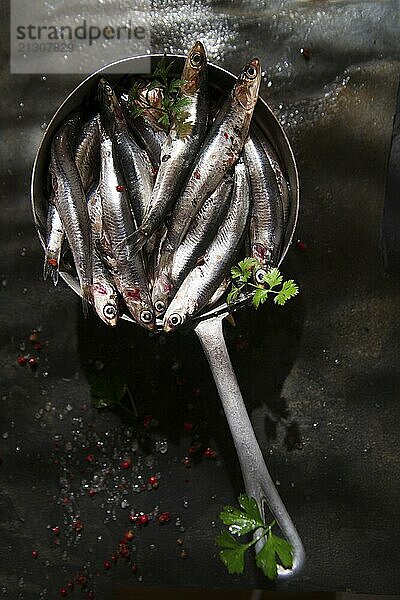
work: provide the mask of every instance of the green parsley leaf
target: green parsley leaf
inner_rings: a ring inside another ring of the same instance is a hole
[[[223,531],[217,538],[217,543],[222,549],[219,554],[220,558],[227,568],[230,574],[242,574],[244,569],[244,555],[250,544],[239,544],[227,531]]]
[[[96,408],[109,408],[119,404],[127,392],[127,387],[123,380],[116,376],[114,377],[99,377],[93,375],[90,379],[90,383],[93,406]]]
[[[240,294],[241,288],[236,287],[232,282],[232,287],[230,292],[228,293],[227,298],[227,303],[228,305],[238,298],[239,294]]]
[[[169,115],[167,113],[163,113],[157,120],[158,123],[164,127],[168,127],[170,123]]]
[[[246,283],[250,277],[254,268],[260,264],[258,260],[254,258],[248,257],[243,260],[239,262],[237,268],[240,273],[239,278],[241,282]]]
[[[178,91],[182,86],[185,82],[185,80],[181,79],[175,79],[171,81],[168,86],[168,91],[171,93]]]
[[[163,84],[159,81],[156,79],[152,80],[147,87],[147,90],[148,92],[154,89],[160,88],[163,87]]]
[[[262,304],[266,301],[268,296],[269,290],[264,289],[262,288],[258,288],[255,293],[252,299],[252,305],[256,308],[258,308],[260,304]]]
[[[291,546],[286,540],[275,535],[270,530],[266,538],[264,546],[256,555],[256,564],[268,578],[274,580],[277,576],[277,565],[276,554],[280,562],[285,568],[291,568],[293,563],[293,558]]]
[[[145,108],[138,105],[135,105],[132,109],[132,117],[135,118],[141,116],[146,109]]]
[[[228,525],[230,533],[240,536],[244,535],[261,527],[264,525],[259,512],[255,513],[254,508],[248,512],[244,508],[244,512],[230,505],[224,507],[219,517],[225,525]],[[239,497],[243,499],[243,496]]]
[[[232,278],[237,278],[241,276],[241,270],[237,267],[235,266],[231,268],[231,272]]]
[[[181,97],[183,98],[177,98],[173,103],[171,107],[173,114],[177,114],[181,113],[183,109],[187,107],[190,103],[190,99],[186,97]],[[190,114],[186,112],[180,115],[183,117],[185,114],[185,117],[190,116]]]
[[[249,517],[253,518],[257,522],[263,523],[263,522],[258,505],[255,499],[247,496],[246,494],[241,494],[238,498],[238,502],[241,507]]]
[[[193,123],[190,121],[183,121],[179,120],[178,122],[175,122],[175,126],[177,135],[179,139],[183,139],[187,138],[190,134],[193,128]]]
[[[273,268],[268,270],[268,271],[264,276],[264,280],[270,287],[271,288],[275,287],[281,284],[283,280],[283,278],[281,274],[280,273],[278,268]]]
[[[281,563],[285,568],[291,568],[293,564],[293,556],[292,549],[289,543],[284,539],[270,532],[269,536],[272,540],[273,545]]]
[[[275,548],[272,540],[269,534],[264,545],[261,550],[257,553],[256,558],[256,563],[258,567],[262,570],[265,576],[272,580],[276,579],[277,575],[277,565],[275,557]]]
[[[293,280],[289,280],[284,282],[282,288],[279,292],[274,298],[274,302],[279,305],[284,305],[287,300],[294,296],[298,294],[298,287]]]

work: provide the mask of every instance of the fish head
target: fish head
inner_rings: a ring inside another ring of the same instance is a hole
[[[207,76],[207,60],[205,48],[201,42],[197,41],[190,50],[185,62],[182,74],[183,83],[181,89],[182,92],[188,94],[194,94],[199,90],[202,82]]]
[[[94,282],[92,289],[93,298],[95,309],[98,315],[102,320],[106,324],[113,327],[117,324],[119,313],[118,298],[114,288],[106,282]]]
[[[157,317],[161,317],[165,312],[170,302],[171,295],[172,291],[172,285],[169,277],[165,273],[161,273],[154,282],[152,294],[152,301],[154,308]]]
[[[190,298],[190,295],[183,290],[182,294],[182,287],[169,306],[165,315],[163,323],[165,333],[173,331],[182,325],[191,318],[192,314],[195,312],[195,308]]]
[[[129,312],[135,321],[143,327],[152,331],[155,327],[155,317],[153,307],[143,299],[139,288],[132,289],[125,289],[122,295]]]
[[[104,77],[99,80],[97,91],[97,98],[101,114],[105,122],[106,126],[110,126],[116,121],[121,125],[125,125],[125,119],[120,105],[116,95],[113,89],[109,83]]]
[[[253,58],[250,62],[245,65],[238,77],[238,80],[234,89],[234,96],[241,106],[247,111],[252,111],[257,103],[258,96],[261,79],[261,66],[258,58]]]

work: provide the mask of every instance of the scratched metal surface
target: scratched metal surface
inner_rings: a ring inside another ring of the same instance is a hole
[[[303,253],[294,245],[282,269],[300,283],[302,295],[283,310],[272,307],[257,313],[247,311],[238,316],[236,329],[226,330],[232,357],[258,438],[280,491],[304,541],[308,560],[303,576],[276,589],[294,591],[345,591],[396,594],[399,588],[399,483],[398,424],[400,279],[385,274],[379,245],[387,163],[399,75],[398,2],[207,2],[183,1],[151,3],[152,51],[185,52],[196,36],[205,41],[211,60],[235,72],[249,56],[259,55],[266,70],[261,91],[283,124],[297,155],[301,182],[301,210],[297,235],[307,246]],[[84,321],[78,299],[61,283],[55,290],[41,280],[42,256],[29,211],[29,178],[32,161],[44,127],[61,101],[83,76],[10,75],[8,60],[8,11],[2,4],[1,94],[1,329],[1,418],[0,422],[1,532],[0,591],[5,597],[22,599],[56,597],[62,585],[85,564],[92,576],[97,598],[111,598],[116,587],[144,585],[274,589],[249,562],[244,577],[229,577],[215,556],[216,515],[224,503],[232,503],[243,486],[229,435],[204,357],[193,335],[154,339],[125,323],[114,332],[101,327],[94,317]],[[127,525],[126,510],[116,506],[116,521],[103,523],[102,495],[92,503],[79,493],[87,468],[84,457],[95,433],[104,444],[106,460],[126,441],[127,423],[121,418],[87,408],[82,417],[81,405],[89,405],[88,375],[98,360],[125,379],[133,390],[141,416],[153,413],[161,422],[154,434],[169,440],[167,455],[151,454],[162,476],[159,489],[130,499],[135,508],[150,510],[156,503],[181,519],[184,533],[172,522],[163,530],[150,525],[137,536],[137,560],[142,582],[122,565],[103,573],[103,561]],[[78,543],[63,535],[56,546],[49,529],[66,515],[57,503],[64,487],[62,468],[54,460],[55,436],[72,445],[76,492],[85,530]],[[186,471],[180,463],[189,443],[181,422],[195,417],[204,423],[203,438],[220,453],[217,463],[201,460]],[[21,342],[39,325],[44,346],[36,375],[15,364]],[[183,536],[189,558],[182,560],[175,540]],[[33,548],[40,550],[37,561],[30,556]],[[183,387],[176,386],[176,377],[187,380]],[[309,61],[299,50],[309,48]],[[77,423],[84,427],[77,438]]]

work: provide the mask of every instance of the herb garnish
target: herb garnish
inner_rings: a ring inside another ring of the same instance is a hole
[[[93,407],[99,409],[112,409],[119,408],[126,412],[134,420],[138,415],[131,391],[125,382],[117,376],[109,376],[105,375],[101,377],[93,375],[90,378],[90,383],[92,402]]]
[[[215,539],[221,549],[219,555],[230,574],[242,574],[244,570],[244,556],[246,551],[264,537],[264,544],[262,548],[256,555],[256,564],[263,572],[265,576],[272,580],[276,578],[278,573],[278,563],[285,568],[291,568],[293,563],[293,555],[291,545],[284,539],[272,533],[275,521],[267,525],[261,516],[257,502],[253,499],[243,494],[237,499],[242,510],[232,506],[225,506],[219,516],[223,523],[229,526],[229,533],[225,530]],[[257,531],[256,539],[244,544],[239,543],[232,534],[239,537]]]
[[[263,267],[261,263],[255,258],[247,257],[231,269],[231,275],[232,279],[230,292],[228,293],[227,302],[229,304],[238,299],[240,294],[251,291],[251,288],[256,289],[252,299],[252,304],[256,309],[267,300],[269,294],[275,295],[274,302],[279,305],[284,305],[287,300],[298,294],[299,289],[296,283],[292,279],[285,281],[278,268],[271,268],[264,275],[262,284],[255,284],[250,281],[255,271]]]
[[[159,62],[152,75],[152,79],[146,88],[146,94],[143,94],[144,89],[143,84],[140,80],[135,82],[130,89],[129,94],[129,105],[134,118],[142,115],[146,111],[159,112],[159,116],[156,120],[158,125],[168,131],[173,127],[178,137],[182,139],[189,135],[194,124],[186,119],[191,115],[185,110],[190,102],[190,98],[178,96],[181,88],[185,81],[179,78],[171,79],[169,75],[175,61],[168,63],[165,54]],[[159,106],[156,106],[149,101],[148,96],[149,92],[158,88],[160,95],[160,99]]]

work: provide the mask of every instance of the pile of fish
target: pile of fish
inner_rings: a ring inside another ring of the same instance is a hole
[[[231,266],[244,254],[257,258],[261,265],[253,277],[261,284],[266,270],[276,265],[280,256],[289,210],[288,186],[274,149],[251,122],[259,91],[261,72],[259,60],[255,58],[244,66],[233,89],[217,111],[210,95],[205,48],[197,41],[186,58],[177,99],[183,98],[189,127],[185,136],[181,135],[173,119],[167,132],[158,124],[160,91],[143,82],[147,109],[133,119],[125,88],[113,87],[103,78],[99,79],[91,113],[86,107],[71,113],[63,123],[52,140],[50,165],[51,187],[48,212],[44,277],[50,275],[56,285],[61,257],[71,254],[80,284],[85,310],[90,303],[105,323],[113,327],[124,310],[139,324],[151,330],[161,322],[165,331],[172,331],[223,297],[229,284]]]

